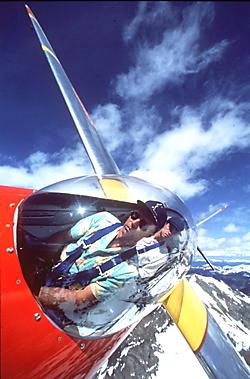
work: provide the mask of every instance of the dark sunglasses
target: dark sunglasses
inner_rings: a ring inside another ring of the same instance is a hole
[[[142,228],[148,225],[148,222],[144,219],[143,218],[141,214],[137,211],[132,211],[130,215],[131,219],[134,220],[140,219],[140,223],[139,224],[140,228]]]

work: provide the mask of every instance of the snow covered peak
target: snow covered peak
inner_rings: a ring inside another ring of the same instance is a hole
[[[148,379],[160,379],[164,378],[175,379],[189,378],[196,379],[202,379],[207,377],[197,360],[178,330],[169,319],[164,309],[160,307],[140,322],[133,331],[108,361],[106,367],[95,377],[99,379],[122,379],[130,377]],[[193,274],[190,279],[190,282],[201,299],[206,305],[214,318],[224,332],[231,340],[236,348],[250,366],[250,298],[240,291],[234,290],[221,280],[218,280],[213,277],[204,276]]]
[[[243,351],[248,351],[250,348],[250,300],[249,296],[234,290],[222,281],[211,277],[205,277],[195,274],[190,277],[190,282],[201,299],[206,305],[212,315],[223,331],[231,340],[239,352]]]

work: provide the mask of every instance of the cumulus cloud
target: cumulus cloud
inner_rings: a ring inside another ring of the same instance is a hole
[[[218,96],[206,101],[198,108],[184,107],[178,109],[178,118],[175,114],[175,123],[166,125],[164,130],[163,121],[155,107],[148,107],[140,102],[133,104],[129,103],[119,107],[114,104],[109,104],[97,107],[93,114],[95,122],[108,150],[112,152],[117,159],[122,158],[122,166],[130,169],[130,174],[163,185],[179,194],[184,198],[189,198],[208,189],[209,182],[200,175],[201,170],[206,169],[224,155],[238,149],[244,148],[250,145],[250,130],[244,118],[245,110],[245,104],[238,103]],[[159,133],[159,124],[163,130]],[[124,154],[125,150],[129,154]],[[209,119],[209,123],[205,120]]]
[[[165,2],[147,3],[141,2],[134,19],[125,28],[124,39],[128,42],[136,38],[142,26],[155,27],[155,22],[160,20],[163,26],[157,40],[144,41],[136,44],[134,65],[124,74],[118,75],[116,82],[116,93],[121,96],[119,106],[115,102],[97,106],[91,114],[107,149],[111,152],[120,167],[124,172],[147,179],[175,191],[185,199],[206,191],[210,184],[202,171],[233,150],[242,149],[250,145],[250,131],[245,115],[249,105],[219,95],[206,98],[200,105],[190,107],[176,106],[167,121],[160,113],[157,106],[148,105],[149,98],[170,82],[177,85],[185,80],[186,75],[198,73],[220,58],[229,45],[228,41],[220,41],[204,49],[202,39],[205,30],[211,23],[214,16],[213,5],[209,3],[198,3],[185,5],[179,8],[173,4]],[[51,155],[40,152],[29,157],[21,164],[14,166],[7,165],[0,167],[0,174],[5,184],[41,187],[53,182],[70,177],[89,173],[90,165],[81,157],[86,156],[77,146],[76,151],[70,150]]]
[[[218,255],[222,256],[231,255],[250,256],[250,233],[240,235],[235,237],[227,238],[223,236],[218,238],[212,237],[206,229],[203,228],[199,230],[198,237],[199,245],[202,249],[207,255]]]
[[[103,142],[108,148],[111,153],[118,149],[125,137],[126,139],[126,134],[122,128],[122,113],[119,108],[116,104],[109,103],[103,106],[99,105],[93,112],[92,117],[94,121],[98,128],[98,131],[102,138]]]
[[[219,60],[230,42],[224,40],[219,42],[214,45],[203,50],[200,43],[201,37],[204,27],[210,20],[210,15],[212,11],[211,3],[199,3],[194,5],[186,7],[182,20],[178,25],[165,31],[160,42],[152,46],[145,41],[137,47],[134,66],[126,73],[119,75],[117,79],[116,88],[117,93],[124,99],[135,98],[139,98],[144,101],[161,89],[168,83],[172,83],[179,84],[183,82],[185,76],[192,73],[197,73],[206,68],[211,62]],[[140,11],[134,20],[137,24],[142,18],[145,6],[141,6]]]
[[[156,92],[171,82],[177,85],[185,80],[185,76],[191,73],[197,73],[207,67],[213,62],[220,59],[229,44],[227,40],[219,41],[203,50],[202,45],[202,36],[205,29],[212,22],[214,15],[212,3],[198,3],[185,6],[181,15],[171,3],[162,3],[151,6],[143,2],[139,6],[136,16],[126,28],[123,36],[127,42],[135,37],[142,27],[153,25],[157,16],[161,21],[169,15],[174,21],[165,26],[160,42],[154,43],[145,41],[137,46],[134,64],[126,74],[119,75],[116,82],[116,91],[121,97],[122,101],[120,109],[121,114],[118,135],[120,142],[115,141],[117,149],[133,151],[133,162],[126,157],[123,163],[130,170],[130,174],[144,178],[167,187],[177,192],[185,199],[206,191],[210,182],[200,175],[201,171],[207,168],[224,155],[234,150],[246,148],[250,143],[250,136],[249,129],[244,117],[247,105],[219,95],[205,99],[201,105],[196,107],[176,107],[167,123],[163,121],[156,108],[147,107],[147,100]],[[113,125],[112,118],[108,124]],[[114,145],[111,140],[111,150]]]
[[[208,183],[203,179],[198,178],[198,173],[203,169],[208,167],[224,154],[228,153],[236,149],[241,149],[250,145],[250,130],[246,122],[242,116],[242,108],[240,104],[229,102],[230,106],[226,106],[228,101],[216,98],[214,102],[216,105],[216,110],[208,125],[204,120],[207,109],[207,102],[204,103],[199,110],[188,108],[179,109],[180,116],[178,123],[171,128],[156,136],[147,146],[138,164],[137,169],[132,172],[133,175],[150,178],[154,181],[162,184],[175,191],[185,198],[190,197],[207,189]]]
[[[39,189],[48,185],[65,179],[85,175],[91,172],[90,164],[82,147],[79,143],[75,149],[63,149],[59,152],[52,154],[48,154],[39,151],[27,157],[22,163],[17,166],[4,165],[0,167],[1,185],[19,186],[22,187]]]
[[[247,242],[250,242],[250,232],[248,232],[243,236],[243,240]]]
[[[223,230],[228,233],[234,233],[239,231],[241,229],[233,223],[230,223],[224,227]]]
[[[125,104],[121,107],[111,103],[103,105],[99,105],[93,112],[91,116],[95,122],[97,128],[108,151],[112,153],[116,161],[120,161],[121,169],[125,171],[134,166],[135,162],[140,158],[148,142],[154,138],[157,125],[161,124],[162,120],[155,107],[150,107],[140,103]]]

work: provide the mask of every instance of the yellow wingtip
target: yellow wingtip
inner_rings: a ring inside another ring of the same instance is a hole
[[[193,351],[198,351],[202,344],[206,335],[208,318],[207,317],[207,311],[205,305],[201,301],[187,280],[183,279],[175,288],[168,297],[162,299],[161,301],[164,306],[169,314],[180,330],[186,339]]]

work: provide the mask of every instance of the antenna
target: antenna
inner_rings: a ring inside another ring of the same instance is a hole
[[[225,210],[228,206],[228,205],[226,202],[223,207],[222,207],[216,211],[214,212],[210,215],[201,221],[196,224],[196,227],[198,227],[204,223],[208,221],[216,215],[221,212]]]

